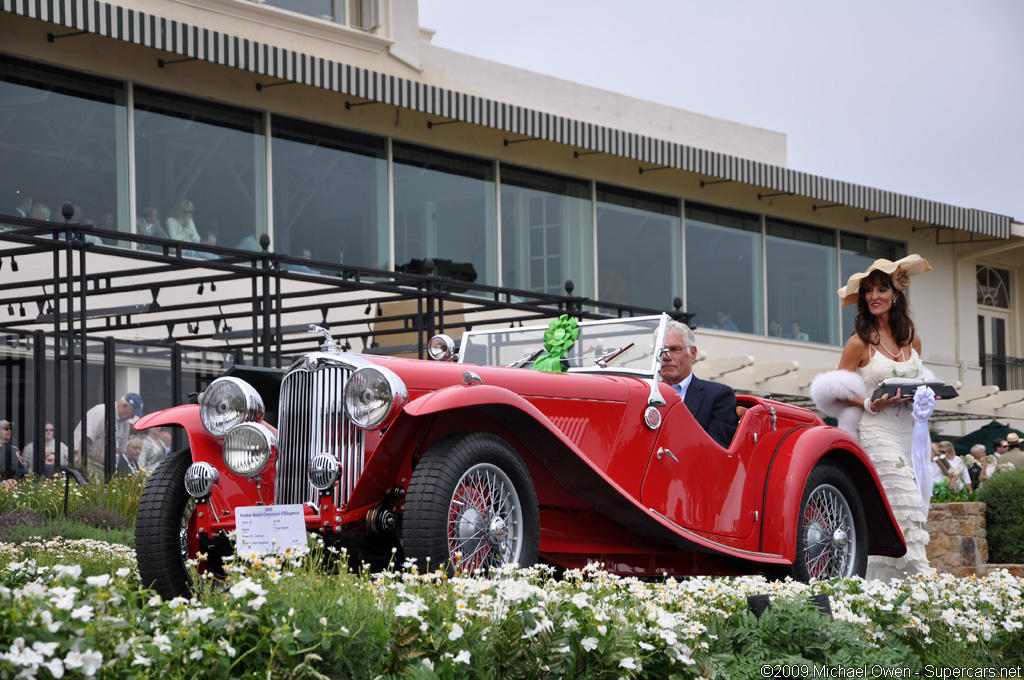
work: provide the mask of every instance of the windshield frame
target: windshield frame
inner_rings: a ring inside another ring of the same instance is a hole
[[[568,373],[631,375],[646,380],[655,380],[660,372],[662,355],[669,316],[663,313],[659,315],[579,321],[580,337],[566,356],[576,364],[568,366]],[[473,330],[464,335],[459,348],[458,362],[480,365],[492,365],[511,366],[536,351],[543,349],[543,336],[549,325]],[[632,341],[635,346],[623,354],[610,360],[604,368],[595,362],[596,359],[621,348]],[[491,361],[470,361],[469,358],[477,359],[480,354],[491,357]],[[509,350],[510,344],[516,347],[522,347],[524,351],[518,355]],[[620,336],[624,342],[606,344],[605,340]],[[504,354],[499,362],[494,359],[494,353]],[[631,352],[635,354],[633,359],[628,358]]]

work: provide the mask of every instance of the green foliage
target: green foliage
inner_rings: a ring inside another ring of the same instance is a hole
[[[82,523],[98,528],[109,529],[129,529],[133,524],[126,518],[114,510],[99,506],[92,506],[90,505],[77,509],[74,513],[71,518]]]
[[[716,677],[737,678],[766,677],[761,673],[764,666],[782,666],[801,669],[798,675],[774,675],[770,677],[841,677],[819,669],[838,671],[862,666],[905,667],[911,672],[920,670],[920,665],[906,647],[897,641],[883,648],[878,646],[865,629],[848,622],[831,620],[808,599],[783,600],[776,598],[759,619],[747,611],[734,612],[727,619],[714,620],[708,631],[712,640],[708,665],[714,670]]]
[[[113,512],[122,517],[127,518],[130,526],[134,525],[134,521],[147,475],[137,475],[128,477],[115,477],[103,485],[95,484],[78,485],[73,480],[67,487],[69,517],[85,507],[99,507]],[[0,489],[0,515],[16,510],[30,510],[49,520],[55,520],[64,517],[65,478],[60,476],[51,478],[28,476],[8,490]]]
[[[1024,469],[1020,470],[1006,470],[997,472],[982,485],[976,497],[978,501],[986,502],[986,518],[989,559],[990,563],[1024,563],[1024,484]]]
[[[932,503],[971,502],[975,497],[975,492],[969,491],[965,488],[958,491],[952,491],[949,487],[948,479],[933,483],[933,494],[931,500]]]
[[[10,515],[0,515],[0,527],[6,527],[0,537],[3,542],[19,544],[29,541],[46,541],[60,537],[68,540],[87,539],[126,546],[130,548],[134,547],[135,537],[133,528],[115,529],[102,528],[73,519],[39,520],[34,523],[12,524],[23,516],[17,511]],[[8,518],[13,522],[8,525]]]
[[[780,667],[777,677],[849,677],[850,669],[883,668],[922,673],[924,668],[1024,667],[1024,581],[1002,571],[970,580],[934,573],[889,583],[856,579],[803,583],[751,577],[644,580],[612,576],[596,566],[562,572],[556,579],[551,568],[507,569],[453,579],[439,571],[420,573],[413,563],[378,573],[326,570],[323,549],[314,535],[311,553],[228,560],[225,582],[201,577],[201,562],[193,563],[196,596],[167,602],[140,587],[132,548],[90,538],[69,539],[74,534],[114,537],[114,531],[58,518],[33,530],[59,538],[34,540],[29,527],[19,543],[0,543],[0,640],[0,677],[41,677],[95,673],[100,677],[163,678],[412,678],[416,679],[651,678],[674,680],[765,677],[764,665]],[[748,595],[770,595],[772,606],[758,621],[746,608]],[[91,500],[114,495],[110,486],[80,496],[76,510],[89,509]],[[823,616],[808,597],[827,594],[836,620]],[[37,502],[35,488],[26,483],[17,498]],[[2,516],[29,517],[13,507]]]
[[[123,545],[90,538],[77,538],[73,539],[58,537],[51,539],[27,540],[19,544],[0,544],[0,584],[10,586],[14,585],[5,571],[9,571],[12,564],[31,562],[36,568],[45,569],[65,565],[75,565],[81,568],[82,577],[103,575],[119,570],[133,575],[136,571],[136,559],[134,550]]]
[[[63,539],[45,544],[0,545],[0,638],[7,641],[0,657],[0,676],[48,677],[77,670],[103,677],[162,678],[413,678],[417,679],[648,678],[667,679],[781,677],[845,677],[858,668],[903,669],[908,676],[933,668],[1010,668],[1024,664],[1024,613],[1018,603],[1024,582],[1002,571],[979,580],[930,575],[889,583],[854,579],[804,584],[753,577],[647,581],[615,577],[598,569],[568,570],[557,580],[549,569],[503,570],[480,576],[451,578],[439,572],[419,574],[414,567],[379,573],[324,573],[320,556],[231,561],[226,582],[200,589],[195,598],[166,601],[140,588],[126,548]],[[772,605],[758,621],[746,608],[747,595],[769,594]],[[808,598],[813,594],[828,594],[836,620],[823,616]],[[99,556],[106,560],[105,569],[79,563]],[[766,675],[763,666],[786,668]]]
[[[0,514],[0,542],[22,542],[20,536],[24,534],[27,538],[38,535],[39,528],[45,524],[46,520],[38,513],[32,510],[12,510],[4,514]]]

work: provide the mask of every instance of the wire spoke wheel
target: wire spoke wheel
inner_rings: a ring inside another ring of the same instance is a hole
[[[421,561],[421,565],[431,569],[443,567],[450,573],[469,573],[507,565],[531,566],[537,561],[539,544],[539,512],[536,493],[529,473],[519,455],[507,442],[494,434],[479,432],[465,432],[448,436],[431,445],[417,463],[407,492],[401,523],[402,543],[405,556]]]
[[[846,578],[865,574],[867,561],[867,532],[865,515],[858,496],[845,471],[830,462],[826,461],[818,464],[812,471],[805,486],[798,521],[796,560],[791,573],[798,580]]]
[[[456,559],[458,570],[473,571],[517,562],[521,549],[523,537],[523,521],[518,494],[512,481],[504,471],[492,464],[479,464],[469,469],[457,483],[450,505],[447,524],[448,553]]]
[[[806,538],[804,558],[808,573],[812,578],[825,579],[849,576],[849,566],[856,560],[856,531],[853,525],[852,512],[845,498],[831,485],[823,485],[814,490],[805,507],[802,519]]]

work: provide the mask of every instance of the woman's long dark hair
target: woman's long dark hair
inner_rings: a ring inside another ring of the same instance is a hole
[[[889,313],[890,330],[895,341],[902,347],[910,345],[915,335],[915,326],[909,315],[909,308],[905,294],[895,288],[891,276],[880,270],[874,270],[866,278],[862,279],[858,296],[858,310],[854,322],[856,334],[867,344],[873,344],[872,334],[877,334],[877,320],[871,313],[866,302],[865,289],[867,284],[874,286],[882,285],[891,289],[894,294],[892,307]]]

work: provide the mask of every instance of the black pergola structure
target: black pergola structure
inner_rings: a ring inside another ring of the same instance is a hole
[[[0,418],[13,420],[24,441],[43,442],[44,422],[54,422],[57,440],[74,452],[73,430],[93,404],[106,403],[107,432],[113,432],[119,368],[135,370],[147,412],[184,403],[232,365],[285,368],[295,357],[318,348],[323,336],[309,333],[311,323],[328,329],[345,351],[423,357],[428,339],[444,331],[456,336],[473,327],[543,324],[565,312],[582,320],[669,313],[683,323],[691,320],[676,297],[671,311],[638,307],[572,296],[573,282],[565,282],[565,296],[498,287],[438,275],[430,258],[422,263],[423,274],[380,270],[301,258],[272,252],[268,236],[261,236],[259,252],[188,243],[107,230],[70,221],[75,208],[65,203],[62,223],[0,215]],[[116,460],[113,437],[107,437],[104,465],[107,475],[114,473]],[[45,459],[39,444],[32,465],[40,473]],[[67,465],[58,446],[56,465]]]

